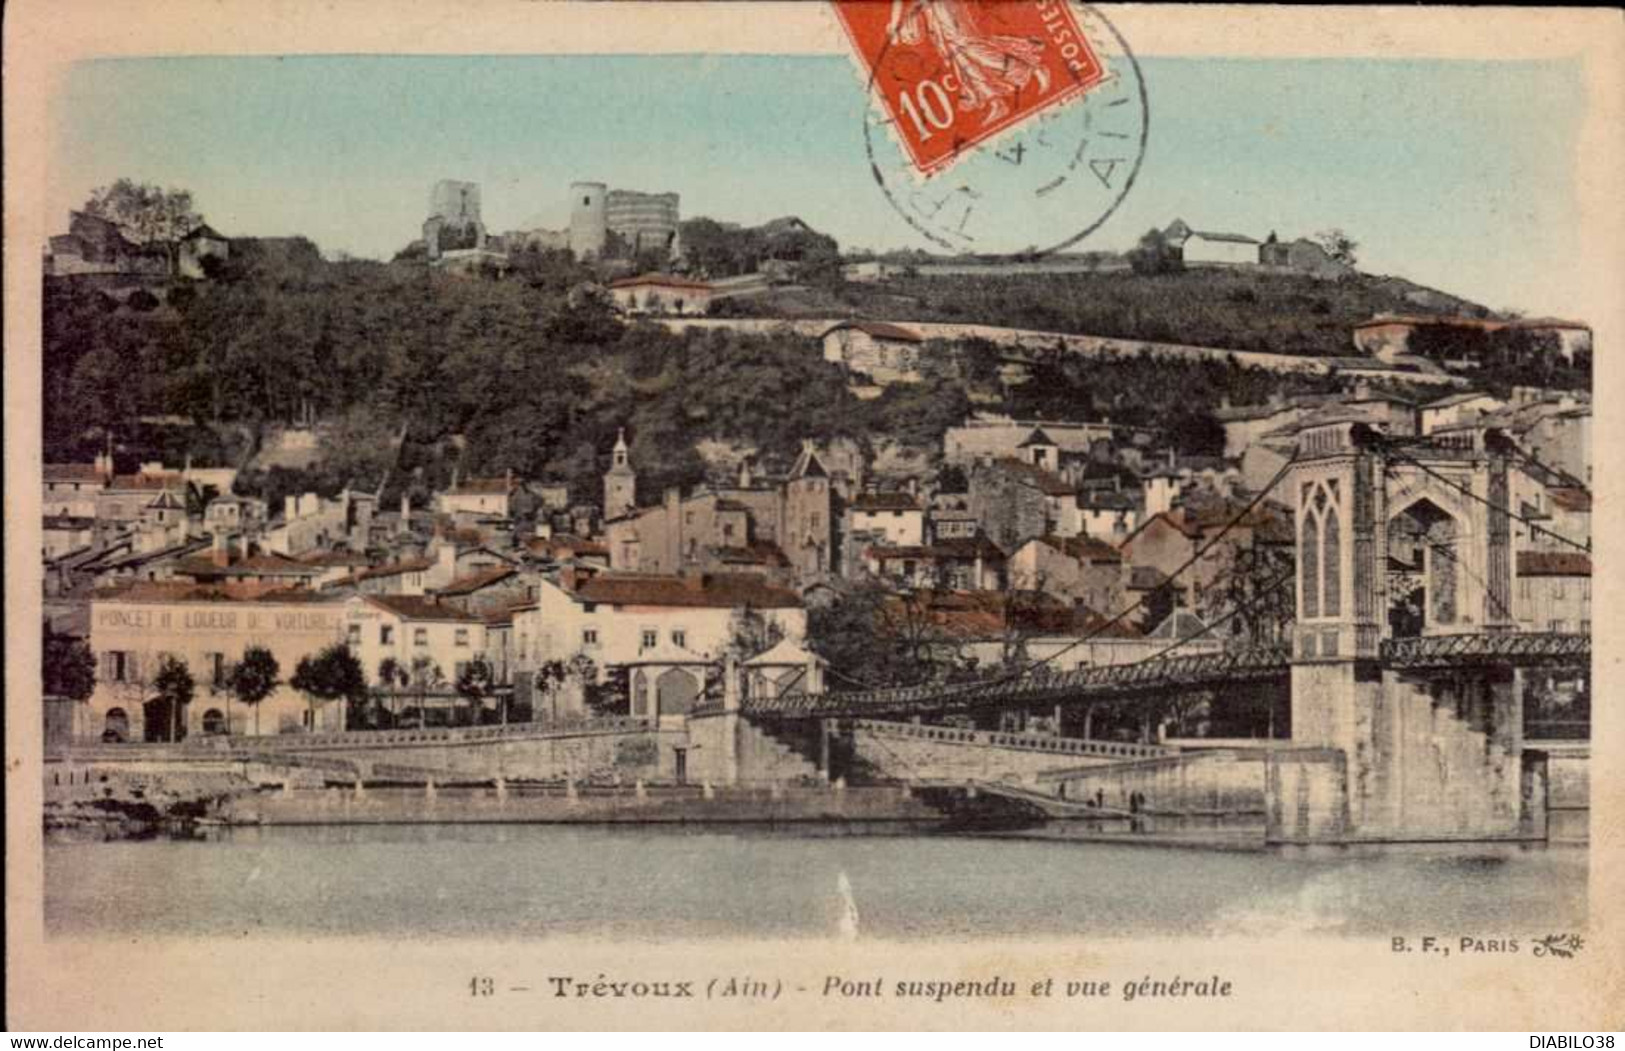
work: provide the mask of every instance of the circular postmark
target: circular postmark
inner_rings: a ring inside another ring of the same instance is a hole
[[[1069,0],[1023,0],[987,7],[1008,16],[1027,6],[1034,14],[1018,33],[976,22],[978,8],[961,0],[894,0],[889,23],[866,57],[870,71],[864,133],[869,165],[877,185],[900,216],[935,246],[960,254],[1038,256],[1076,246],[1109,219],[1135,184],[1143,160],[1149,128],[1147,91],[1138,62],[1118,30],[1094,7]]]

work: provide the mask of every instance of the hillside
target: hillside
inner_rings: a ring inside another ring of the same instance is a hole
[[[737,313],[789,317],[851,316],[887,320],[971,322],[1122,338],[1304,355],[1335,356],[1352,354],[1351,327],[1380,313],[1425,314],[1444,313],[1489,316],[1487,308],[1398,278],[1360,275],[1336,282],[1263,270],[1193,269],[1175,273],[1144,275],[1127,271],[1057,274],[1017,274],[996,277],[900,276],[875,284],[847,284],[834,289],[809,287],[779,291],[737,305]]]
[[[256,250],[207,281],[174,286],[163,303],[147,295],[121,303],[86,285],[54,281],[45,288],[45,459],[88,461],[112,433],[123,470],[144,459],[247,465],[270,433],[296,419],[319,420],[323,454],[312,467],[246,471],[239,487],[275,501],[288,491],[383,485],[386,500],[446,483],[453,471],[568,480],[578,501],[596,500],[605,455],[619,427],[627,427],[645,496],[705,477],[697,446],[709,442],[758,451],[766,465],[789,460],[803,438],[846,438],[871,451],[892,448],[930,461],[944,431],[974,408],[1050,418],[1100,417],[1160,427],[1170,443],[1187,452],[1217,452],[1223,437],[1211,413],[1223,397],[1240,404],[1323,387],[1326,381],[1225,366],[1132,358],[1111,362],[1060,355],[1036,362],[1026,385],[1003,387],[996,347],[977,344],[933,348],[920,384],[892,387],[876,400],[860,400],[811,338],[722,332],[675,334],[656,324],[627,324],[615,316],[592,271],[557,253],[525,257],[507,278],[458,277],[410,263],[326,262],[310,252]],[[1351,320],[1399,306],[1404,294],[1374,278],[1342,286],[1214,273],[1152,277],[1097,275],[998,280],[906,279],[877,288],[833,283],[795,293],[826,312],[831,301],[875,317],[968,319],[1314,352],[1342,352]]]

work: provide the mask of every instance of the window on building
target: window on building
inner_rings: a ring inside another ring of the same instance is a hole
[[[393,626],[385,624],[380,626],[380,644],[386,646],[392,645],[394,635]]]
[[[470,645],[469,632],[467,628],[457,628],[455,634],[455,645],[458,647],[467,647]]]
[[[1566,622],[1560,619],[1554,619],[1549,622],[1548,630],[1552,633],[1564,633],[1567,631]]]
[[[590,614],[596,612],[596,603],[592,602],[583,602],[583,611]]]
[[[725,539],[732,539],[734,535],[734,527],[732,523],[723,524],[723,535]]]
[[[428,632],[426,628],[420,627],[414,629],[414,645],[420,647],[428,646]]]
[[[205,654],[205,665],[209,673],[212,687],[218,689],[225,686],[227,669],[226,659],[224,653],[210,652]]]
[[[1531,582],[1529,578],[1521,576],[1518,580],[1518,592],[1520,600],[1529,600],[1531,597]]]
[[[354,647],[359,647],[362,643],[362,628],[360,624],[350,624],[347,630],[347,641],[349,646]]]
[[[599,631],[595,628],[585,628],[582,633],[582,644],[586,647],[597,647],[599,644]]]
[[[1560,577],[1556,577],[1553,582],[1552,591],[1553,597],[1557,599],[1562,599],[1566,597],[1566,590],[1565,581]]]
[[[671,640],[674,646],[681,648],[686,648],[686,631],[681,629],[674,629],[671,633]]]
[[[113,682],[126,682],[133,678],[133,664],[132,655],[124,651],[109,651],[104,654],[104,678]]]
[[[644,629],[641,633],[640,649],[647,650],[655,648],[658,642],[658,635],[656,629]]]
[[[1580,630],[1582,634],[1590,635],[1591,631],[1591,621],[1588,619],[1580,621]]]

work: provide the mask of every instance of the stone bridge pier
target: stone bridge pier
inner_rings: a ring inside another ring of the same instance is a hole
[[[1490,634],[1511,631],[1511,546],[1507,503],[1507,460],[1483,447],[1407,445],[1399,455],[1355,422],[1310,427],[1300,435],[1297,460],[1288,475],[1297,511],[1297,615],[1292,658],[1292,738],[1300,753],[1283,753],[1268,776],[1269,837],[1282,842],[1520,838],[1533,834],[1531,817],[1544,798],[1544,767],[1524,760],[1521,678],[1508,661],[1431,668],[1396,667],[1383,659],[1384,641],[1410,635]]]

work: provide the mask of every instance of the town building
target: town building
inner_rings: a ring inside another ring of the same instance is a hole
[[[1354,346],[1363,353],[1385,361],[1394,361],[1400,356],[1420,353],[1420,341],[1415,337],[1424,330],[1448,343],[1451,334],[1463,336],[1462,344],[1467,345],[1473,336],[1483,336],[1504,331],[1520,331],[1551,339],[1559,356],[1571,362],[1592,354],[1593,336],[1591,328],[1583,323],[1553,318],[1528,318],[1494,319],[1450,315],[1418,316],[1383,314],[1357,325],[1353,329]]]
[[[511,502],[517,487],[510,472],[501,477],[454,479],[450,488],[436,495],[436,509],[440,514],[504,520],[511,518]]]
[[[286,684],[300,659],[344,638],[344,607],[305,588],[244,594],[228,588],[180,582],[138,582],[96,591],[90,599],[90,646],[97,666],[95,690],[76,720],[75,735],[93,740],[162,741],[214,733],[279,733],[343,728],[342,704],[312,708],[307,699]],[[255,710],[233,702],[225,683],[230,668],[251,644],[269,649],[280,667],[280,686]],[[193,702],[177,715],[157,696],[153,683],[165,654],[184,661],[196,684]]]
[[[821,334],[824,360],[843,366],[849,373],[866,378],[878,385],[919,382],[922,378],[919,368],[925,338],[915,330],[888,322],[842,321]]]
[[[466,665],[476,659],[486,659],[485,617],[427,596],[370,594],[351,596],[343,605],[344,638],[371,684],[386,685],[381,670],[387,658],[425,684],[441,691],[453,690]]]
[[[668,489],[660,505],[627,512],[605,523],[604,532],[612,569],[657,574],[750,569],[800,585],[810,584],[832,570],[833,527],[829,478],[816,452],[807,442],[784,479],[740,479],[748,484],[715,487],[685,496],[676,489]],[[606,477],[606,498],[628,475],[614,473],[631,465],[620,459]]]
[[[481,218],[480,188],[477,183],[443,178],[431,188],[428,218],[423,222],[422,233],[428,259],[436,263],[449,253],[486,248],[486,229]]]
[[[1582,551],[1540,551],[1526,550],[1516,552],[1517,579],[1514,608],[1519,630],[1532,632],[1587,633],[1591,632],[1591,555]]]
[[[196,227],[180,241],[177,256],[177,267],[181,276],[193,279],[205,279],[208,275],[208,261],[212,259],[222,263],[230,257],[230,241],[205,223]]]
[[[1110,615],[1125,607],[1127,572],[1123,555],[1113,544],[1091,536],[1057,537],[1047,536],[1032,539],[1019,546],[1010,557],[1008,571],[1010,586],[1015,589],[1043,591],[1084,605],[1092,610]]]
[[[156,279],[168,278],[170,271],[169,256],[162,247],[137,245],[124,236],[117,223],[102,217],[79,211],[69,213],[69,229],[67,234],[50,236],[44,258],[44,272],[47,276],[66,277],[94,275]]]
[[[806,633],[806,613],[796,592],[772,586],[753,574],[673,575],[610,572],[589,576],[567,568],[554,580],[541,580],[535,601],[514,607],[512,657],[517,698],[531,695],[537,670],[550,662],[568,664],[585,657],[600,679],[608,669],[627,668],[632,714],[648,716],[684,714],[698,704],[705,688],[707,669],[721,661],[731,649],[758,630],[773,631],[785,638],[801,639]],[[560,714],[579,711],[580,698],[555,693],[544,702],[561,705]]]
[[[939,539],[923,545],[892,545],[873,543],[857,545],[858,562],[868,575],[899,587],[912,588],[976,590],[996,590],[1004,587],[1006,572],[1006,555],[1000,548],[985,537],[978,535],[961,539]]]
[[[43,464],[43,487],[42,514],[49,516],[66,516],[95,519],[98,512],[97,496],[105,489],[112,475],[110,458],[98,457],[95,464]]]
[[[1177,219],[1163,231],[1166,244],[1177,252],[1186,266],[1257,266],[1260,260],[1260,242],[1255,238],[1242,234],[1194,230],[1181,219]]]
[[[604,221],[619,256],[636,259],[644,253],[657,252],[672,260],[681,256],[680,229],[680,197],[674,192],[652,193],[615,189],[605,194]]]
[[[847,544],[866,541],[896,546],[921,545],[926,541],[926,512],[914,495],[906,492],[875,492],[860,494],[849,505],[847,511]]]
[[[1281,241],[1273,230],[1259,247],[1259,263],[1264,266],[1290,270],[1322,279],[1335,280],[1356,272],[1355,268],[1348,263],[1333,257],[1319,244],[1306,238],[1298,238],[1292,241]]]
[[[1057,468],[1109,458],[1114,446],[1150,433],[1142,428],[1128,428],[1105,420],[1097,422],[1075,421],[1023,420],[997,414],[977,413],[960,425],[948,428],[943,436],[943,458],[946,463],[964,467],[981,462],[1020,457],[1020,449],[1038,430],[1058,451]]]
[[[611,297],[621,311],[629,315],[667,315],[690,316],[706,314],[712,301],[717,297],[717,291],[710,283],[663,273],[650,273],[614,281],[608,286]]]
[[[1024,460],[1006,459],[972,467],[969,479],[969,502],[981,525],[983,534],[1002,549],[1013,550],[1026,540],[1045,535],[1076,536],[1084,529],[1077,499],[1077,486],[1052,472]]]
[[[1497,411],[1505,407],[1506,403],[1492,395],[1478,391],[1465,391],[1452,394],[1423,405],[1419,408],[1420,434],[1426,436],[1442,429],[1455,427],[1470,422],[1480,416]]]

